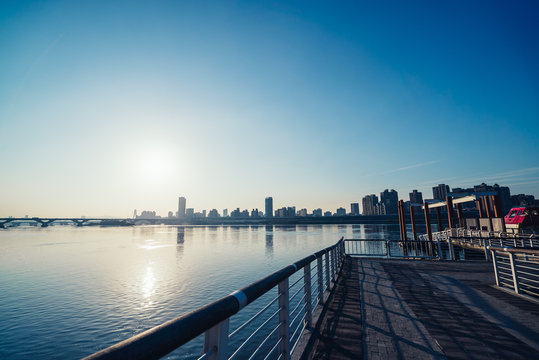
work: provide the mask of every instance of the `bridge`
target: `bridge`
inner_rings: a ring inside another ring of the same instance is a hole
[[[103,225],[108,224],[112,224],[120,226],[127,226],[135,224],[136,219],[110,218],[69,218],[65,217],[61,218],[41,218],[37,217],[27,218],[19,218],[12,217],[8,218],[0,218],[0,228],[6,228],[6,224],[12,223],[27,223],[32,222],[40,224],[40,226],[44,228],[49,226],[54,222],[66,221],[74,223],[77,226],[82,226],[90,222],[95,222]]]

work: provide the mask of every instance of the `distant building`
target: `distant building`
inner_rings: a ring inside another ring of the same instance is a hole
[[[398,195],[397,191],[385,189],[385,191],[380,193],[380,203],[384,204],[385,208],[386,214],[394,214],[398,213]]]
[[[305,208],[298,211],[298,216],[302,217],[306,217],[308,213],[307,214],[307,209]]]
[[[346,209],[341,207],[339,207],[336,211],[336,216],[346,216]]]
[[[386,215],[387,213],[386,206],[385,204],[380,202],[380,203],[375,204],[374,209],[374,215]]]
[[[168,214],[168,218],[173,218],[174,216],[173,215],[173,211],[169,211]]]
[[[210,210],[208,214],[208,218],[216,218],[220,217],[220,216],[219,212],[215,209],[211,209],[213,210]]]
[[[178,217],[181,218],[186,216],[186,198],[184,197],[179,197],[178,204]]]
[[[324,217],[332,216],[332,215],[331,211],[328,211],[324,212]]]
[[[140,215],[136,218],[143,219],[156,219],[161,217],[159,215],[158,217],[155,211],[142,211]]]
[[[322,215],[322,209],[320,208],[316,209],[314,209],[313,212],[313,216],[316,217],[321,217]]]
[[[223,209],[223,217],[228,217],[228,209]]]
[[[443,184],[439,184],[439,185],[432,188],[433,194],[433,198],[434,200],[438,200],[445,201],[446,199],[447,193],[450,192],[450,187],[447,185]]]
[[[351,203],[351,215],[356,216],[360,215],[359,208],[359,203]]]
[[[273,215],[273,201],[272,197],[266,197],[265,200],[265,211],[266,217],[272,217]]]
[[[373,194],[365,196],[362,200],[363,214],[364,215],[375,215],[375,213],[374,206],[378,203],[378,199],[376,195]]]
[[[422,192],[420,192],[414,189],[409,195],[410,203],[415,204],[423,204],[423,199]]]
[[[206,210],[203,210],[202,213],[202,217],[206,217],[206,213],[207,214]]]
[[[259,210],[257,209],[252,209],[251,213],[251,217],[259,217]]]
[[[534,206],[535,204],[535,197],[532,195],[518,194],[511,196],[512,207],[513,206]]]
[[[187,208],[185,211],[185,216],[188,217],[193,217],[194,215],[194,208]]]

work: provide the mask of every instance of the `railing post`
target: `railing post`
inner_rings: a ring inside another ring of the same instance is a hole
[[[455,256],[454,249],[452,242],[452,238],[451,235],[448,239],[449,251],[450,260],[454,261],[455,260]]]
[[[441,261],[443,258],[443,256],[441,244],[441,240],[438,238],[437,242],[438,250],[438,257]]]
[[[513,279],[515,293],[519,294],[518,278],[515,263],[514,258],[514,254],[510,252],[509,253],[509,257],[510,263]]]
[[[331,273],[332,281],[335,282],[336,268],[336,250],[334,247],[331,251]]]
[[[311,297],[311,262],[304,267],[304,283],[305,305],[305,318],[306,328],[308,329],[312,328],[312,311],[311,307],[312,302]]]
[[[492,260],[493,264],[495,277],[497,287],[498,286],[500,286],[499,276],[497,266],[497,262],[496,253],[494,250],[490,250],[492,256]]]
[[[228,347],[229,325],[229,319],[227,319],[206,331],[205,333],[203,351],[205,353],[212,352],[206,359],[215,360],[221,360],[228,359]]]
[[[329,291],[330,285],[330,271],[329,256],[329,252],[330,251],[326,252],[324,256],[325,258],[325,264],[326,282],[326,287]]]
[[[488,249],[487,248],[487,240],[491,239],[490,238],[490,236],[488,239],[484,239],[483,242],[483,244],[485,252],[485,257],[486,261],[490,261],[490,253]]]
[[[323,274],[323,260],[321,255],[317,260],[317,264],[318,282],[318,296],[319,304],[322,305],[324,304],[324,299]]]
[[[280,356],[282,359],[289,360],[290,351],[289,347],[290,343],[289,324],[289,281],[288,276],[286,279],[279,283],[278,287],[279,297],[279,324],[280,324],[278,332],[280,341],[279,348]]]

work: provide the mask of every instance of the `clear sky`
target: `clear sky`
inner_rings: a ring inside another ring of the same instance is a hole
[[[441,182],[456,188],[484,182],[510,186],[512,192],[539,195],[539,2],[535,1],[348,1],[344,2],[144,1],[0,1],[0,216],[130,216],[134,210],[154,210],[162,215],[177,208],[177,196],[186,196],[188,207],[199,209],[263,208],[266,195],[274,197],[274,207],[291,206],[331,210],[360,201],[364,195],[394,188],[405,201],[410,191],[417,188],[431,198],[431,187]]]

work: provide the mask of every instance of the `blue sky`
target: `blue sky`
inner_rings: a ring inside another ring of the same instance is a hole
[[[0,183],[0,216],[14,215],[51,216],[129,216],[134,209],[164,212],[175,209],[178,195],[187,196],[188,206],[200,209],[263,208],[263,197],[273,196],[275,205],[331,209],[361,201],[364,195],[394,188],[405,201],[413,188],[432,196],[431,187],[442,182],[453,186],[468,186],[484,182],[510,186],[513,193],[539,194],[538,128],[539,124],[539,28],[536,23],[539,7],[535,1],[429,2],[236,2],[176,1],[163,2],[3,1],[0,6],[0,152],[2,159]]]

